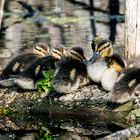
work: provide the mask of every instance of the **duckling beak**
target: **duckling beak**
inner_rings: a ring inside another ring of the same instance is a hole
[[[101,59],[101,56],[99,52],[94,52],[92,57],[90,58],[89,62],[92,63],[96,62],[100,57]]]

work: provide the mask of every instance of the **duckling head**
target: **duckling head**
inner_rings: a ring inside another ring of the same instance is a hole
[[[98,42],[101,42],[99,41],[103,40],[103,38],[99,36],[95,36],[92,41],[91,46],[94,53],[96,49],[95,49]]]
[[[35,46],[33,50],[33,53],[41,57],[43,57],[49,54],[49,46],[44,42],[37,42],[39,43],[35,44]]]
[[[97,61],[101,58],[103,58],[108,57],[113,55],[113,48],[111,42],[107,40],[102,40],[100,41],[99,41],[95,47],[95,53],[94,51],[93,55],[89,61],[91,63],[93,63]]]
[[[118,78],[121,72],[125,67],[126,69],[126,63],[124,59],[120,56],[117,54],[113,54],[110,58],[109,56],[108,65],[109,65],[108,70],[107,68],[103,74],[102,79],[101,77],[101,82],[102,86],[105,90],[110,91],[113,89],[114,85]]]
[[[51,55],[56,59],[60,60],[62,57],[63,56],[67,55],[66,54],[64,46],[61,44],[59,44],[51,50]]]
[[[69,56],[71,59],[80,61],[81,62],[82,62],[86,60],[83,49],[81,47],[77,46],[73,47],[70,49]]]

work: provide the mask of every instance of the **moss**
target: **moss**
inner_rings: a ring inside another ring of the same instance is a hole
[[[6,107],[0,107],[0,116],[8,116],[14,113],[15,112],[11,109]]]
[[[131,101],[126,103],[125,103],[121,105],[117,108],[113,111],[120,112],[126,111],[130,112],[134,107],[133,102]]]
[[[135,124],[140,123],[140,108],[138,108],[130,112],[126,118],[128,124],[129,123],[131,125]]]

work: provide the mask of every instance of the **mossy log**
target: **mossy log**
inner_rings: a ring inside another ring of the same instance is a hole
[[[110,127],[110,124],[123,128],[129,127],[132,124],[126,123],[131,121],[131,114],[133,117],[133,112],[131,112],[133,109],[133,104],[131,101],[124,104],[114,109],[109,108],[106,103],[107,102],[106,97],[109,95],[106,92],[94,85],[90,85],[84,87],[73,93],[65,95],[59,96],[55,93],[40,93],[36,91],[24,92],[6,89],[0,89],[0,115],[3,120],[0,126],[0,129],[5,130],[29,130],[39,130],[45,126],[46,128],[50,127],[54,125],[62,128],[72,132],[78,131],[80,134],[93,135],[97,136],[100,135],[106,135],[112,133],[108,128],[108,124]],[[133,122],[138,119],[133,118]],[[138,115],[134,115],[137,117]],[[128,116],[129,113],[129,118]]]
[[[44,113],[53,115],[57,114],[58,115],[65,115],[83,117],[88,117],[93,118],[98,115],[103,119],[113,118],[114,120],[119,118],[123,118],[132,110],[133,106],[132,102],[130,102],[124,105],[122,105],[118,108],[114,110],[110,110],[106,105],[106,97],[109,94],[105,92],[101,89],[97,88],[97,86],[90,85],[84,87],[73,93],[65,95],[59,96],[61,97],[53,97],[54,93],[49,94],[47,93],[40,93],[36,91],[30,92],[18,92],[14,90],[5,89],[1,89],[0,92],[0,115],[3,116],[8,116],[12,114],[17,114],[40,113]]]

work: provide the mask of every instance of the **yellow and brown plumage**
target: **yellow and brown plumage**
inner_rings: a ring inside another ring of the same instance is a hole
[[[88,74],[92,81],[99,83],[101,82],[101,79],[104,72],[108,67],[108,57],[112,56],[113,54],[113,48],[111,42],[110,42],[107,40],[101,40],[98,42],[97,43],[95,47],[95,52],[93,52],[93,56],[91,57],[89,61],[88,60],[86,64],[87,66],[87,70]]]
[[[101,79],[101,84],[104,89],[108,91],[111,91],[113,88],[118,78],[121,73],[126,67],[126,60],[125,62],[124,58],[117,54],[113,54],[112,56],[108,57],[108,61],[107,64],[108,62],[108,67],[104,72]]]

